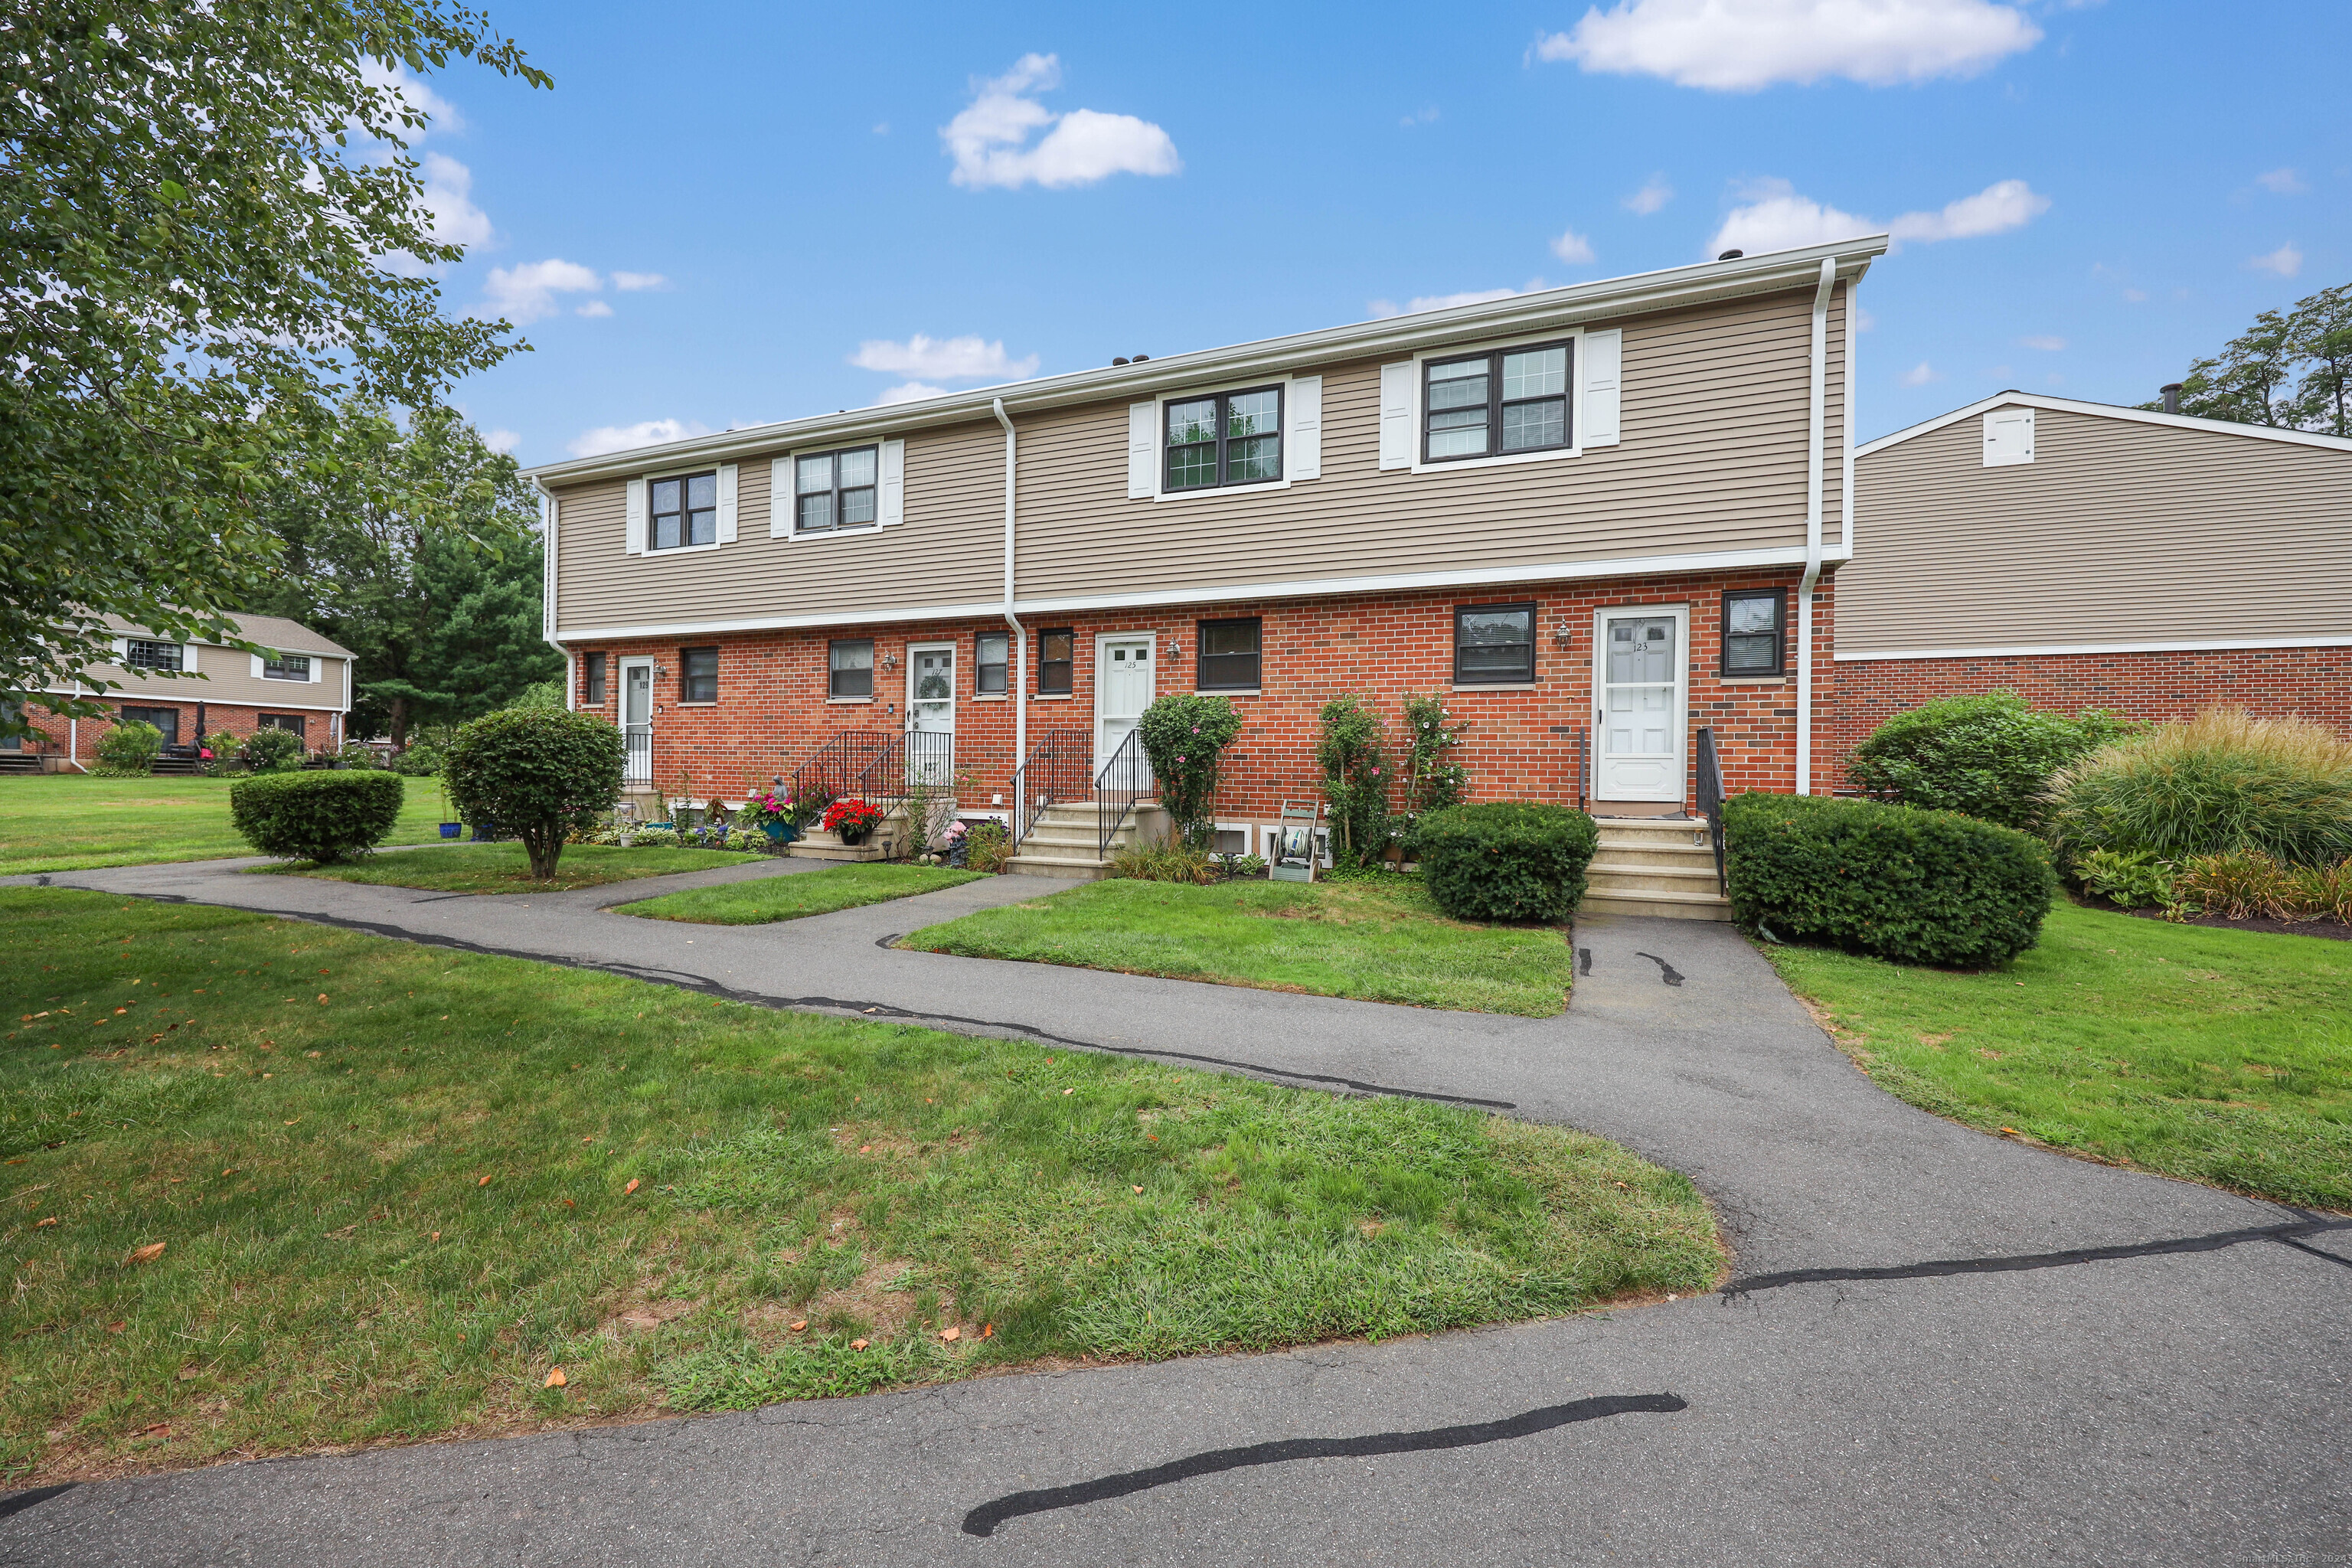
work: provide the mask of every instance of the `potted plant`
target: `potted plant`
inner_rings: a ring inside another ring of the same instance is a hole
[[[450,820],[451,811],[445,780],[441,784],[439,792],[443,808],[439,826],[440,837],[446,841],[458,838],[463,832],[464,825],[461,821]]]
[[[844,845],[855,847],[862,844],[883,818],[880,809],[861,799],[850,798],[835,801],[826,810],[822,824],[824,830],[836,834]]]
[[[740,820],[748,828],[756,827],[779,846],[789,844],[802,836],[795,805],[789,791],[772,788],[749,794],[738,815]]]

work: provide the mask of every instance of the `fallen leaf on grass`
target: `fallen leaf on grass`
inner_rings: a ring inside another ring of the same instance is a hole
[[[566,1386],[567,1379],[562,1368],[559,1366],[550,1370],[542,1386],[550,1388],[558,1388]]]
[[[153,1260],[163,1253],[167,1244],[163,1242],[156,1242],[134,1248],[126,1258],[126,1264],[142,1263]]]
[[[301,1118],[289,1119],[283,1124],[289,1127],[297,1124]]]
[[[142,1429],[138,1436],[167,1436],[171,1430],[169,1423],[159,1423],[151,1425]]]
[[[805,1330],[808,1324],[806,1320],[793,1321],[789,1326],[790,1331],[798,1332]]]
[[[478,1181],[478,1186],[487,1186],[492,1179],[490,1175],[485,1174]]]
[[[624,1191],[625,1195],[635,1193],[640,1184],[640,1179],[633,1178],[625,1184]]]
[[[329,1001],[329,997],[327,994],[322,993],[318,994],[316,1001],[320,1004],[325,1004]]]
[[[961,1338],[961,1329],[957,1327],[951,1327],[940,1331],[940,1337],[943,1342],[951,1342],[958,1341]]]
[[[869,1347],[869,1341],[862,1339],[852,1340],[850,1348],[856,1351],[862,1351]]]
[[[106,1331],[110,1334],[119,1334],[125,1331],[128,1324],[124,1321],[119,1321],[106,1325]]]
[[[992,1337],[992,1324],[984,1324],[980,1336],[983,1339]]]
[[[1143,1194],[1144,1188],[1139,1185],[1135,1185],[1132,1190],[1135,1194]]]
[[[41,1219],[37,1222],[34,1228],[37,1229],[54,1226],[59,1223],[58,1216],[51,1215]]]

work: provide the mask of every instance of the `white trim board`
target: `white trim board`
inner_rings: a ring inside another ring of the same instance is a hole
[[[2178,416],[2109,405],[2008,391],[1874,440],[1856,448],[1856,457],[1866,457],[1880,450],[2003,406],[2021,406],[2155,425],[2172,428],[2278,441],[2352,454],[2352,439],[2185,416]]]
[[[2305,647],[2352,647],[2352,635],[2337,637],[2304,637],[2262,639],[2169,640],[2147,642],[2007,646],[2003,647],[1890,651],[1834,652],[1833,662],[1851,662],[2130,653],[2251,650]]]

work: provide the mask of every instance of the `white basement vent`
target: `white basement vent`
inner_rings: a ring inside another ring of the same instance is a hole
[[[1983,416],[1983,466],[1989,467],[2030,464],[2034,460],[2034,409],[2010,407],[1998,409]]]

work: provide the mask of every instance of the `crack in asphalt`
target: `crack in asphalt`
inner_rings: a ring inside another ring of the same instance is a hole
[[[1318,1458],[1359,1458],[1464,1447],[1527,1436],[1570,1424],[1633,1413],[1673,1414],[1687,1408],[1687,1401],[1670,1394],[1603,1395],[1532,1410],[1507,1418],[1419,1431],[1392,1432],[1339,1438],[1294,1438],[1201,1452],[1146,1468],[1057,1487],[1016,1492],[979,1505],[965,1514],[963,1533],[985,1538],[1011,1519],[1122,1497],[1194,1478],[1244,1468]]]
[[[1683,984],[1685,977],[1664,959],[1651,953],[1637,951],[1635,955],[1646,958],[1658,964],[1662,973],[1662,981],[1667,986],[1677,987]]]

